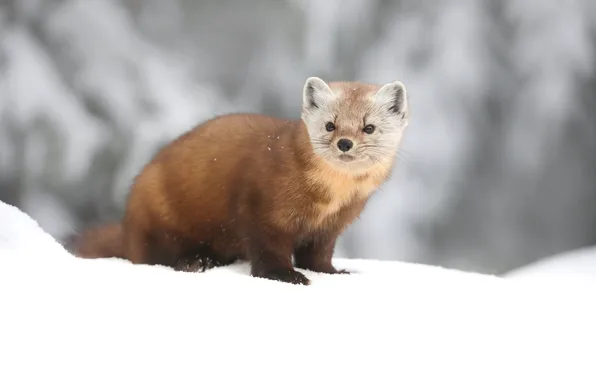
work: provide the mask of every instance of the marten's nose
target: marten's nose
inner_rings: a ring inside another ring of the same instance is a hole
[[[353,146],[353,142],[351,140],[347,139],[340,139],[337,143],[338,147],[342,152],[346,152],[350,150]]]

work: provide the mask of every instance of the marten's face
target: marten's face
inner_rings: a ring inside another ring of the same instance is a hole
[[[302,118],[307,127],[314,152],[338,169],[361,172],[378,164],[383,165],[394,158],[399,148],[403,133],[409,122],[407,99],[405,86],[400,82],[393,82],[380,87],[356,83],[333,83],[329,86],[319,78],[311,77],[305,83],[303,97]]]

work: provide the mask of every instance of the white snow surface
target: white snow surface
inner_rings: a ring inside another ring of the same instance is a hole
[[[508,272],[505,277],[522,280],[526,280],[535,281],[539,280],[551,283],[563,281],[576,283],[591,282],[596,282],[596,246],[585,247],[555,255],[546,258]]]
[[[249,277],[245,262],[200,273],[183,273],[159,266],[134,265],[119,259],[86,260],[73,257],[32,219],[16,208],[0,202],[0,379],[233,379],[240,378],[277,379],[548,379],[596,379],[596,311],[593,303],[595,287],[545,287],[504,278],[409,263],[338,259],[336,265],[357,271],[352,275],[322,275],[304,271],[312,280],[312,286],[298,286]]]

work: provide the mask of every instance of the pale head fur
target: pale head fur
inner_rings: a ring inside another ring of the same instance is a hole
[[[380,166],[390,166],[397,154],[405,130],[409,122],[409,112],[406,88],[402,82],[396,81],[381,86],[354,82],[332,82],[328,84],[318,77],[311,77],[306,80],[303,90],[302,120],[306,126],[315,155],[321,158],[333,168],[341,172],[359,175],[364,174]],[[342,139],[349,140],[350,149],[343,152],[337,144]],[[332,127],[327,125],[332,122],[334,130],[329,131]]]

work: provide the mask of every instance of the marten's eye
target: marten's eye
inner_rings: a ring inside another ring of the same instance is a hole
[[[372,134],[375,130],[375,126],[370,124],[368,125],[367,125],[363,128],[363,132],[367,133],[368,134]]]
[[[327,122],[325,126],[326,130],[326,131],[331,132],[335,130],[336,128],[334,124],[335,123],[329,122]]]

